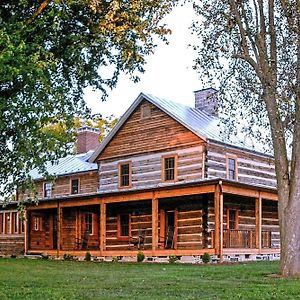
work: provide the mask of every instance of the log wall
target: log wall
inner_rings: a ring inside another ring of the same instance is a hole
[[[227,178],[226,169],[226,155],[231,156],[237,156],[238,174],[238,181],[244,183],[256,185],[261,185],[271,187],[276,187],[276,179],[274,161],[273,159],[268,157],[264,156],[257,155],[250,152],[240,150],[222,146],[221,145],[213,144],[208,143],[206,151],[205,174],[206,178]]]
[[[197,146],[195,147],[191,147],[184,149],[179,149],[172,151],[161,152],[130,157],[130,159],[101,160],[99,164],[99,184],[101,192],[107,192],[118,191],[118,163],[132,161],[132,184],[130,188],[123,188],[120,190],[133,190],[149,188],[168,185],[174,185],[176,182],[162,182],[162,157],[168,155],[177,155],[178,159],[177,178],[177,183],[192,182],[196,180],[202,179],[202,161],[203,146]]]
[[[98,176],[97,172],[90,172],[92,173],[80,174],[72,176],[59,177],[54,181],[52,191],[52,197],[64,196],[71,195],[71,180],[74,179],[79,179],[79,194],[86,194],[93,193],[97,192],[98,184]],[[43,187],[44,181],[39,181],[36,185],[38,195],[37,195],[39,199],[40,199],[44,198],[43,189]]]
[[[114,137],[106,147],[98,158],[100,160],[124,156],[133,155],[150,152],[160,151],[163,149],[174,149],[176,148],[190,145],[201,144],[202,140],[192,132],[169,116],[157,107],[147,101],[142,101],[126,122],[119,130]],[[145,105],[149,105],[151,112],[151,116],[148,118],[141,118],[141,108]]]
[[[0,255],[19,255],[24,254],[25,243],[24,236],[24,227],[20,218],[20,216],[17,210],[2,210],[0,213]]]

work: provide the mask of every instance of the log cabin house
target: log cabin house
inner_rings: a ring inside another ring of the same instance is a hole
[[[273,157],[236,141],[227,141],[220,133],[218,114],[217,95],[214,89],[195,91],[195,109],[150,95],[141,93],[101,144],[96,147],[97,132],[87,127],[80,130],[78,140],[78,154],[60,159],[57,163],[47,165],[48,173],[58,176],[56,182],[46,182],[36,170],[31,173],[38,187],[39,205],[27,205],[24,232],[24,253],[42,253],[59,257],[66,253],[77,256],[84,256],[87,250],[96,257],[135,257],[139,250],[152,260],[174,255],[191,262],[197,261],[206,251],[217,260],[277,259],[280,251],[276,182]],[[0,237],[7,226],[6,212],[0,212]]]

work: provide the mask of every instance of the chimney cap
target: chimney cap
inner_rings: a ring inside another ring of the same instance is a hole
[[[212,87],[207,87],[209,88],[205,88],[194,91],[194,93],[202,92],[212,90],[210,91],[218,92],[218,90]]]
[[[77,133],[86,132],[91,132],[95,133],[100,134],[100,130],[96,128],[94,128],[90,126],[83,126],[79,128],[78,127]]]

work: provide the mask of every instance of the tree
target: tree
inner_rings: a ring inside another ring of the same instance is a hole
[[[274,153],[279,201],[279,217],[281,240],[281,272],[283,276],[300,276],[300,142],[300,13],[300,2],[283,0],[277,1],[247,0],[243,1],[229,0],[204,0],[194,2],[194,7],[201,20],[193,22],[193,30],[200,38],[200,44],[194,46],[199,55],[195,66],[208,78],[217,77],[221,84],[222,99],[226,95],[229,99],[226,105],[235,117],[245,117],[250,115],[250,126],[254,125],[259,130],[252,131],[262,138],[265,131],[260,130],[261,125],[270,130]]]
[[[161,20],[172,8],[176,1],[170,0],[125,1],[121,0],[47,0],[39,1],[21,0],[5,0],[1,2],[0,15],[0,146],[0,197],[7,197],[17,185],[25,185],[29,182],[28,171],[36,167],[43,169],[43,165],[46,160],[53,160],[71,150],[69,144],[74,128],[75,117],[87,118],[90,114],[83,100],[84,87],[90,86],[101,91],[103,100],[109,89],[114,87],[121,72],[129,73],[134,81],[138,80],[138,74],[143,71],[146,56],[152,53],[155,47],[155,36],[164,39],[169,32],[164,25],[160,25]],[[66,129],[67,135],[51,130],[53,123]]]

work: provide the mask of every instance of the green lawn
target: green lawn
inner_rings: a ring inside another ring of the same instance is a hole
[[[271,277],[270,274],[277,272],[278,262],[265,262],[231,265],[210,265],[148,264],[134,264],[56,261],[20,259],[0,259],[0,299],[141,299],[300,299],[300,281]]]

